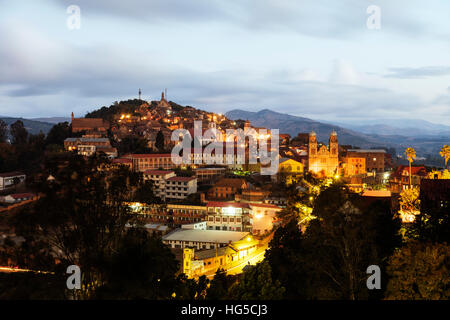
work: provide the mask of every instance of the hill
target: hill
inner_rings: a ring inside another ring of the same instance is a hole
[[[25,129],[30,133],[33,134],[37,134],[41,132],[45,134],[47,134],[54,125],[53,123],[50,123],[33,120],[26,119],[22,118],[6,117],[0,117],[0,119],[4,121],[7,125],[10,125],[18,120],[21,120],[24,124]]]
[[[382,130],[377,133],[366,133],[356,130],[348,129],[342,126],[326,122],[318,121],[307,118],[278,113],[267,109],[257,112],[251,112],[237,109],[227,112],[226,116],[233,120],[241,119],[245,120],[248,119],[255,126],[259,126],[268,128],[279,128],[281,133],[287,133],[294,137],[300,132],[309,132],[314,130],[318,137],[319,141],[327,142],[329,135],[332,130],[336,130],[338,134],[340,144],[352,145],[364,148],[374,148],[378,147],[395,148],[398,154],[402,154],[403,150],[410,146],[414,147],[419,155],[424,156],[432,155],[433,157],[439,156],[439,149],[445,144],[449,144],[450,140],[450,134],[442,134],[415,136],[406,136],[383,131]]]

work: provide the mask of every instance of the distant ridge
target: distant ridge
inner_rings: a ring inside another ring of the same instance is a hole
[[[25,129],[30,133],[33,134],[38,134],[41,132],[45,134],[47,134],[51,129],[54,125],[53,123],[50,123],[33,120],[21,118],[9,117],[1,117],[0,115],[0,119],[4,121],[8,125],[10,125],[18,120],[21,120],[24,124]]]
[[[230,111],[225,114],[230,119],[235,120],[239,119],[248,120],[256,127],[265,127],[269,129],[279,129],[281,133],[285,133],[290,134],[292,138],[301,132],[308,133],[312,131],[315,131],[318,137],[319,141],[327,142],[330,134],[334,129],[338,134],[340,144],[349,144],[362,147],[373,147],[380,146],[379,141],[363,134],[349,130],[333,124],[324,123],[307,118],[290,115],[276,112],[266,109],[256,112],[252,112],[240,110],[234,110]]]
[[[71,118],[69,117],[50,117],[46,118],[30,118],[29,120],[37,121],[42,122],[56,124],[64,122],[68,122],[69,123],[71,122]]]
[[[358,127],[358,125],[338,125],[327,122],[323,122],[301,117],[276,112],[266,109],[256,112],[252,112],[236,109],[225,113],[227,117],[233,120],[241,119],[248,120],[256,127],[265,127],[269,129],[280,129],[280,133],[287,133],[294,137],[300,132],[306,132],[315,131],[318,137],[319,141],[327,142],[329,135],[332,130],[336,130],[340,144],[356,146],[363,148],[392,147],[396,149],[398,154],[402,154],[407,147],[413,146],[419,154],[424,155],[431,154],[436,157],[439,157],[439,149],[445,144],[450,144],[450,133],[443,132],[443,134],[414,136],[407,136],[399,134],[392,134],[393,132],[379,128],[379,131],[369,131],[369,133],[361,132],[364,129],[358,130],[352,129]],[[440,124],[439,130],[444,129],[446,126]],[[365,128],[369,125],[364,125],[359,127]]]

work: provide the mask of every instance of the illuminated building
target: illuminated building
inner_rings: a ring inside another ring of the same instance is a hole
[[[134,171],[138,171],[143,172],[150,169],[172,169],[177,167],[172,161],[170,152],[163,154],[131,154],[125,155],[121,158],[129,159],[133,160],[132,161]]]
[[[239,264],[239,262],[245,259],[256,251],[259,242],[249,235],[246,235],[245,237],[237,241],[231,242],[228,246],[212,249],[198,251],[193,248],[187,248],[183,249],[183,272],[189,277],[199,276],[207,272],[211,272],[215,271],[219,268],[225,269],[233,265]]]
[[[338,144],[337,133],[333,130],[329,139],[329,147],[323,145],[318,148],[318,144],[317,139],[315,132],[311,132],[309,135],[308,156],[308,170],[320,176],[329,177],[333,177],[338,171],[339,166],[338,151]]]
[[[250,234],[247,232],[237,232],[227,231],[207,230],[184,229],[178,229],[162,237],[162,242],[168,245],[172,248],[196,248],[197,250],[223,247],[227,246],[230,242],[242,240]]]
[[[207,226],[208,230],[225,230],[239,232],[243,231],[250,232],[252,231],[251,209],[248,203],[216,202],[207,202]]]
[[[277,221],[277,213],[283,209],[275,205],[269,204],[255,203],[251,203],[250,205],[252,217],[252,233],[255,235],[261,235],[266,234],[272,230],[275,222]]]
[[[366,158],[364,157],[358,157],[348,156],[343,158],[343,164],[342,164],[345,178],[346,177],[350,177],[356,175],[365,174],[366,172]]]
[[[375,171],[376,173],[380,173],[385,171],[386,151],[382,149],[348,149],[346,153],[346,157],[353,158],[365,158],[365,166],[367,172],[371,172]]]

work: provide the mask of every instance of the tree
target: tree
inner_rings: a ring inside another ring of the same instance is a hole
[[[394,253],[390,259],[387,271],[390,277],[388,284],[386,295],[386,299],[393,300],[448,300],[450,296],[450,246],[446,244],[442,244],[424,243],[416,241],[412,241],[407,245]]]
[[[8,135],[8,126],[4,121],[0,119],[0,143],[2,143],[6,142]]]
[[[444,169],[448,168],[447,167],[447,163],[450,158],[450,146],[446,145],[445,145],[441,148],[440,155],[440,156],[444,158],[444,164],[445,162]]]
[[[229,295],[231,299],[238,300],[282,300],[285,289],[278,280],[273,281],[271,273],[271,268],[268,262],[263,261],[253,266],[249,266],[242,275],[240,280],[229,289]]]
[[[80,266],[83,276],[83,289],[79,298],[90,298],[95,293],[94,289],[107,285],[114,275],[110,273],[110,265],[116,253],[124,250],[123,242],[132,243],[127,232],[126,223],[133,225],[140,223],[138,217],[132,213],[128,204],[137,185],[139,180],[138,176],[125,167],[107,171],[98,169],[103,163],[104,159],[97,157],[91,157],[87,159],[77,155],[71,155],[66,166],[56,165],[52,174],[57,180],[49,185],[45,179],[48,173],[44,174],[44,180],[38,185],[39,189],[44,195],[32,206],[26,208],[16,216],[14,225],[16,233],[24,237],[31,247],[37,240],[46,241],[46,251],[52,251],[53,257],[59,260],[62,267],[74,264]],[[171,271],[171,267],[168,262],[164,267]],[[157,244],[151,243],[152,248],[157,248]],[[141,245],[140,239],[135,240]]]
[[[155,145],[158,150],[160,151],[164,150],[164,136],[162,131],[161,130],[157,133],[156,138]]]
[[[53,126],[47,135],[45,142],[46,145],[56,145],[63,146],[64,144],[64,140],[67,138],[71,136],[71,127],[68,122],[63,122],[57,124]]]
[[[24,126],[23,122],[21,120],[17,120],[17,121],[10,125],[10,131],[12,139],[12,144],[19,145],[24,145],[27,143],[28,133]]]
[[[215,276],[211,281],[206,293],[206,300],[226,300],[228,297],[228,291],[229,289],[235,281],[235,277],[227,275],[223,269],[219,268],[216,272]]]
[[[309,264],[313,279],[312,298],[325,299],[363,299],[380,297],[368,291],[366,284],[367,277],[366,270],[369,265],[377,265],[382,267],[385,260],[395,248],[401,245],[400,222],[398,218],[393,218],[388,203],[378,202],[368,205],[360,196],[349,193],[345,187],[339,184],[335,184],[322,191],[315,202],[313,213],[317,218],[311,222],[305,233],[304,246],[309,249],[305,252],[310,255],[304,260]]]
[[[168,247],[163,244],[158,238],[149,236],[147,231],[138,228],[128,230],[120,244],[116,252],[113,253],[108,262],[108,266],[105,270],[103,286],[96,288],[93,298],[98,299],[171,299],[176,282],[175,274],[178,270],[178,263]]]
[[[204,275],[200,276],[198,280],[192,279],[188,279],[185,274],[180,274],[177,279],[177,284],[175,290],[175,298],[181,300],[203,300],[206,298],[206,294],[209,282],[208,278]]]
[[[411,189],[411,175],[412,177],[411,169],[411,165],[413,161],[416,157],[416,151],[412,148],[410,147],[405,150],[405,155],[406,155],[409,162],[409,186]]]
[[[154,189],[152,181],[146,180],[148,181],[141,181],[139,185],[136,189],[134,195],[134,201],[146,204],[160,203],[161,202],[160,198],[155,195],[154,193]]]
[[[124,138],[123,138],[117,146],[117,148],[120,154],[135,153],[148,153],[151,151],[148,147],[148,142],[145,138],[133,136],[128,136]]]
[[[308,268],[307,260],[308,254],[304,239],[296,219],[292,219],[287,224],[277,228],[266,252],[265,257],[271,268],[273,279],[278,280],[285,289],[285,298],[290,299],[307,299],[311,297],[310,290],[312,286],[309,282],[312,277],[312,273]]]

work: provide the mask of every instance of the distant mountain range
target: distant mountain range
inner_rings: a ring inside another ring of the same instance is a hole
[[[438,136],[450,136],[450,126],[432,123],[424,120],[408,119],[401,120],[395,119],[380,119],[373,121],[368,120],[362,121],[358,121],[358,124],[350,122],[336,122],[335,124],[357,131],[368,134],[389,135],[399,135],[411,137],[425,136],[429,136],[433,135]]]
[[[356,125],[346,124],[335,124],[323,121],[318,121],[307,118],[289,115],[272,111],[267,109],[256,112],[251,112],[237,109],[228,112],[224,115],[233,120],[241,119],[248,120],[256,127],[265,127],[269,129],[280,129],[280,133],[286,133],[294,137],[301,132],[308,133],[314,130],[318,137],[319,141],[327,142],[331,131],[334,130],[338,133],[338,137],[340,144],[356,146],[363,148],[392,147],[396,149],[398,154],[401,154],[405,148],[413,146],[419,155],[433,154],[434,156],[439,157],[439,149],[445,144],[450,144],[450,127],[442,125],[435,125],[418,119],[414,126],[411,123],[416,120],[405,121],[403,128],[399,127],[389,126],[396,124],[393,120],[383,122],[392,129],[390,130],[376,130],[374,125],[365,124],[360,122]],[[422,130],[423,134],[410,134],[412,130]],[[408,129],[409,124],[415,129]]]
[[[71,122],[71,118],[67,117],[49,117],[45,118],[33,118],[29,119],[31,120],[48,123],[56,124],[64,122],[68,122],[69,123]]]
[[[24,124],[24,126],[29,133],[33,134],[37,134],[41,132],[45,134],[47,134],[54,125],[54,123],[45,122],[41,121],[26,119],[22,118],[6,117],[1,117],[0,115],[0,119],[4,121],[8,125],[10,125],[18,120],[21,120]]]

